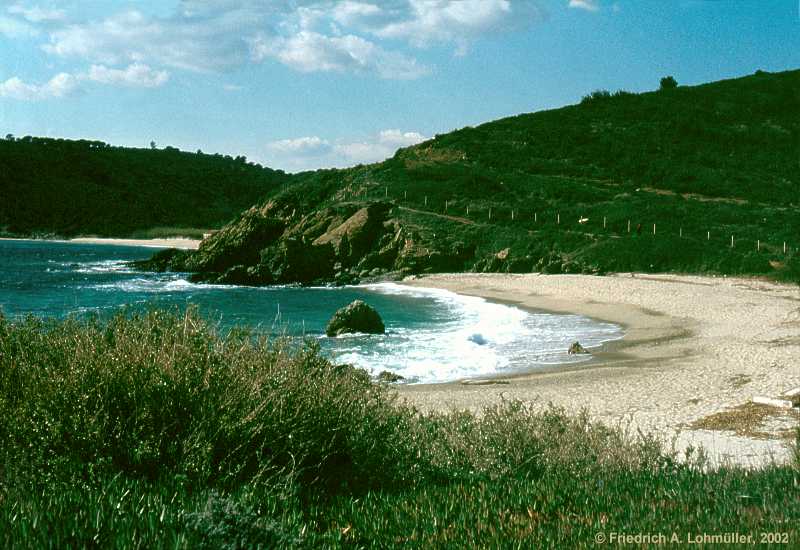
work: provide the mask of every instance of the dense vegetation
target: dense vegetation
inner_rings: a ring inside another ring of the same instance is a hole
[[[156,312],[135,316],[119,315],[106,324],[90,321],[0,321],[0,546],[12,548],[192,548],[389,547],[398,545],[419,548],[574,548],[594,546],[596,533],[727,533],[780,532],[797,542],[800,511],[796,485],[800,463],[754,470],[728,468],[706,471],[699,456],[680,460],[654,439],[630,435],[554,409],[538,413],[519,403],[506,403],[477,416],[467,413],[424,415],[395,400],[392,392],[356,369],[329,364],[310,344],[294,349],[285,342],[257,341],[241,330],[220,336],[193,312],[183,315]]]
[[[22,235],[73,235],[127,236],[159,227],[172,229],[171,235],[180,235],[192,228],[204,229],[217,228],[232,219],[243,209],[260,200],[286,179],[285,174],[248,163],[244,157],[235,158],[182,152],[170,147],[163,149],[135,149],[110,146],[102,142],[23,137],[18,139],[10,135],[0,141],[0,233]]]
[[[295,175],[289,184],[276,190],[260,208],[247,212],[187,261],[177,262],[170,267],[201,272],[200,278],[251,284],[321,280],[352,281],[376,274],[448,271],[525,271],[602,273],[611,271],[682,272],[763,275],[800,281],[800,117],[800,71],[772,74],[766,73],[694,87],[682,87],[666,78],[658,92],[640,93],[594,91],[578,105],[513,117],[455,131],[410,148],[381,163],[344,170],[325,170]],[[301,257],[315,258],[309,271],[294,269]],[[266,226],[280,230],[258,235]],[[344,246],[339,242],[343,233],[349,237]],[[359,209],[370,207],[370,217]]]
[[[692,87],[679,86],[673,77],[663,77],[658,91],[638,94],[597,90],[577,105],[512,117],[458,130],[403,150],[384,162],[342,170],[324,170],[288,175],[251,164],[244,159],[181,152],[173,148],[147,150],[118,148],[97,142],[11,137],[0,141],[0,232],[21,234],[158,235],[220,226],[254,203],[259,207],[229,225],[233,229],[212,243],[212,258],[202,250],[193,260],[175,262],[169,267],[202,272],[201,278],[240,283],[355,281],[374,274],[443,271],[539,271],[552,272],[665,271],[765,275],[800,281],[800,214],[800,152],[800,71],[769,73],[761,71],[751,76]],[[372,208],[368,230],[375,238],[341,244],[342,224],[364,207]]]

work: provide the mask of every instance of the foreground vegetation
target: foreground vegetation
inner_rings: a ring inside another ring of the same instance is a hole
[[[706,471],[699,456],[677,457],[653,438],[628,434],[554,409],[539,412],[512,401],[475,415],[467,413],[424,415],[397,401],[391,389],[374,383],[362,370],[331,364],[310,344],[294,348],[289,342],[261,340],[239,330],[220,336],[192,311],[184,315],[156,312],[97,321],[0,321],[0,546],[17,548],[110,547],[127,548],[372,547],[593,547],[597,533],[720,533],[781,532],[793,543],[799,540],[800,501],[796,494],[799,463],[754,470],[728,468]]]

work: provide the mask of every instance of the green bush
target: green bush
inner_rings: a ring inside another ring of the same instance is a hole
[[[29,319],[13,323],[0,317],[0,542],[1,547],[230,548],[355,547],[583,547],[592,544],[595,533],[612,531],[785,532],[796,541],[800,502],[795,497],[799,457],[793,465],[750,470],[736,468],[708,469],[701,459],[676,457],[656,438],[634,435],[555,408],[544,409],[511,401],[474,413],[422,414],[395,400],[392,390],[373,383],[363,371],[330,364],[313,345],[292,346],[286,341],[270,342],[239,330],[220,336],[192,310],[184,315],[156,311],[142,315],[119,315],[107,323]]]
[[[56,459],[85,467],[100,467],[155,479],[162,475],[183,474],[200,483],[254,481],[276,475],[292,475],[312,483],[337,483],[344,480],[362,484],[403,474],[399,468],[414,469],[401,461],[403,431],[410,418],[407,410],[392,407],[393,397],[385,388],[373,385],[364,371],[331,365],[311,343],[294,350],[287,341],[269,342],[238,330],[222,338],[192,310],[184,315],[154,311],[145,315],[117,316],[107,323],[28,319],[18,324],[0,321],[0,432],[14,448],[36,460]]]

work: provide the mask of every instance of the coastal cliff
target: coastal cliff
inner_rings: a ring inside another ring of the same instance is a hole
[[[800,227],[797,153],[800,149],[800,70],[773,74],[760,71],[751,76],[692,87],[680,87],[641,94],[595,91],[577,105],[513,117],[458,130],[402,150],[384,162],[341,170],[321,170],[288,176],[288,181],[201,244],[198,252],[162,252],[139,268],[193,272],[195,280],[232,284],[345,283],[431,272],[536,272],[551,273],[668,272],[762,275],[785,280],[800,281]]]

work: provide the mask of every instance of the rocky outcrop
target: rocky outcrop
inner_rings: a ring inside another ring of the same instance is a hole
[[[521,256],[512,252],[511,248],[507,247],[477,262],[473,270],[477,272],[506,273],[524,273],[531,272],[533,265],[533,259],[528,255]]]
[[[589,354],[590,352],[583,347],[577,340],[570,346],[567,353],[571,355],[576,354]]]
[[[390,371],[384,370],[379,373],[376,377],[376,381],[380,383],[394,383],[399,382],[406,379],[405,377]]]
[[[340,309],[333,315],[326,328],[326,335],[330,337],[348,333],[354,333],[381,334],[385,333],[385,326],[380,316],[376,310],[361,300],[357,300],[346,306]]]
[[[367,254],[384,232],[383,222],[390,205],[378,202],[359,209],[342,223],[326,232],[314,240],[313,245],[332,245],[340,262],[346,265],[354,264]]]
[[[189,258],[186,266],[188,271],[222,273],[235,266],[253,266],[259,262],[261,250],[274,243],[283,233],[287,225],[286,221],[278,216],[272,203],[260,207],[254,207],[244,212],[239,219],[202,241],[198,250]]]
[[[160,271],[166,270],[192,272],[191,281],[238,285],[301,284],[350,284],[384,278],[399,278],[410,274],[464,271],[474,264],[476,245],[449,239],[447,232],[438,236],[404,215],[392,202],[376,201],[368,204],[348,202],[334,204],[302,214],[290,204],[279,205],[273,202],[246,211],[236,220],[203,242],[197,251],[160,253],[148,261],[136,265],[141,269]]]
[[[145,260],[131,262],[131,266],[137,269],[145,271],[166,272],[176,272],[187,271],[186,266],[187,260],[193,253],[193,251],[182,250],[171,248],[159,251],[150,258]]]

